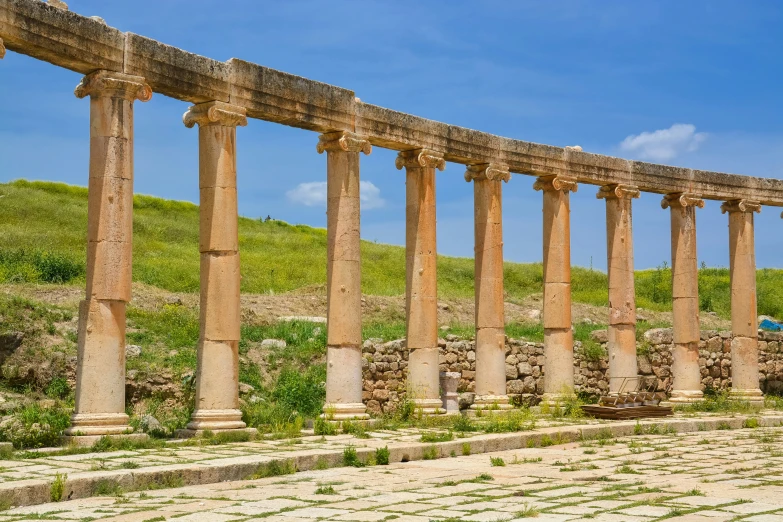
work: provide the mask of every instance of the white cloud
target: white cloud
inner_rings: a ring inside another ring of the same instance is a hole
[[[695,151],[707,137],[707,133],[697,133],[694,124],[674,124],[669,128],[627,136],[620,144],[620,149],[643,159],[647,159],[655,161],[662,161],[671,160],[682,153]]]
[[[286,196],[290,201],[307,206],[325,206],[327,197],[327,182],[307,182],[301,183],[293,189],[286,192]],[[385,201],[381,196],[379,188],[369,181],[360,181],[360,201],[362,209],[367,210],[380,208],[385,205]]]

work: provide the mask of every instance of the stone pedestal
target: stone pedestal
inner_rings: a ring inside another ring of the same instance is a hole
[[[562,398],[562,394],[572,392],[574,383],[573,364],[574,357],[571,315],[570,219],[570,203],[569,192],[578,190],[575,179],[559,176],[540,177],[534,184],[534,189],[543,191],[543,238],[544,250],[543,275],[544,281],[543,304],[544,352],[546,362],[543,401],[550,403],[558,403]]]
[[[493,164],[468,166],[465,176],[466,182],[474,181],[475,251],[475,304],[476,358],[475,401],[471,409],[511,409],[506,390],[503,255],[502,218],[502,181],[508,182],[511,176],[507,167]]]
[[[86,299],[80,303],[79,314],[75,412],[71,418],[71,427],[65,431],[65,442],[79,444],[78,437],[127,434],[132,432],[125,409],[125,309],[131,297],[133,180],[133,102],[137,99],[145,102],[151,98],[152,91],[143,78],[107,71],[97,71],[84,77],[74,92],[79,99],[90,95],[90,154],[88,192],[88,238],[86,280]]]
[[[364,419],[369,418],[362,400],[361,313],[360,218],[360,188],[359,153],[371,154],[371,147],[368,141],[354,134],[346,132],[335,132],[321,135],[317,148],[319,153],[327,152],[327,367],[325,417],[331,420]]]
[[[673,305],[673,333],[674,339],[672,372],[673,376],[673,387],[670,400],[673,403],[688,403],[702,400],[700,367],[698,362],[700,334],[699,316],[698,276],[696,241],[696,220],[695,209],[704,207],[704,201],[696,196],[680,193],[666,195],[662,201],[662,208],[671,208],[672,289]]]
[[[195,409],[187,426],[188,434],[197,435],[205,430],[216,432],[244,429],[238,394],[239,378],[238,345],[240,338],[240,261],[238,247],[237,175],[236,170],[236,126],[246,126],[247,119],[243,108],[220,102],[208,102],[192,106],[182,118],[188,128],[199,125],[200,257],[200,335],[197,352]]]
[[[439,364],[437,326],[437,277],[435,169],[443,170],[446,166],[442,155],[428,150],[418,149],[399,153],[396,162],[397,169],[406,168],[406,314],[407,346],[409,350],[408,377],[408,395],[425,414],[443,413],[439,389]]]
[[[721,207],[723,214],[728,212],[731,294],[731,312],[733,337],[731,347],[731,373],[732,383],[731,396],[759,405],[763,405],[764,398],[759,386],[758,353],[758,339],[755,250],[754,233],[754,212],[760,212],[761,206],[759,202],[743,200],[734,200],[724,203]]]
[[[442,408],[447,415],[459,414],[459,397],[457,390],[461,376],[461,372],[440,372],[440,385],[442,392]]]
[[[639,381],[638,376],[636,348],[636,328],[633,242],[632,227],[632,199],[639,197],[640,192],[637,188],[623,185],[602,186],[596,197],[606,199],[609,317],[608,331],[609,393],[614,394],[636,390]]]

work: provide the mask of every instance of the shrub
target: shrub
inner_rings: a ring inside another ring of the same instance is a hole
[[[387,445],[386,447],[382,448],[377,448],[375,454],[376,464],[381,465],[388,465],[389,463],[390,453]]]
[[[351,467],[364,467],[364,463],[360,461],[356,451],[355,447],[349,445],[344,449],[343,456],[343,465]]]
[[[53,481],[50,486],[50,498],[52,502],[58,502],[62,500],[64,492],[65,487],[65,483],[67,479],[67,475],[65,474],[56,473],[55,477]]]
[[[290,368],[284,369],[278,378],[272,397],[281,405],[291,411],[297,412],[305,416],[314,417],[320,414],[325,400],[325,390],[324,386],[325,376],[319,367],[313,367],[309,371],[303,372]]]
[[[44,409],[34,403],[20,410],[0,425],[0,441],[11,442],[16,449],[46,447],[57,446],[60,442],[60,438],[64,431],[70,424],[70,416],[67,410],[60,408]]]

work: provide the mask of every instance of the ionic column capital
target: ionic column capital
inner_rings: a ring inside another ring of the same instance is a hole
[[[567,192],[571,191],[576,192],[578,187],[576,178],[555,175],[553,176],[544,176],[537,178],[533,186],[534,190],[551,191],[560,191]]]
[[[0,59],[3,59],[6,53],[6,50],[2,40],[0,37]]]
[[[152,96],[152,90],[143,77],[129,75],[112,71],[99,70],[84,76],[73,93],[80,99],[87,96],[102,97],[123,98],[131,102],[138,99],[143,102],[149,101]]]
[[[487,180],[490,181],[503,181],[507,183],[511,177],[508,166],[501,165],[493,163],[486,163],[488,164],[468,165],[464,177],[466,182]]]
[[[321,134],[316,148],[319,155],[325,151],[338,152],[362,152],[366,155],[370,154],[372,150],[372,146],[366,138],[354,133],[343,131],[338,131]]]
[[[445,168],[445,161],[443,157],[443,153],[441,153],[426,149],[416,149],[400,152],[397,157],[395,163],[396,168],[400,171],[403,167],[408,168],[436,168],[442,172]]]
[[[672,208],[680,208],[683,210],[691,206],[699,208],[704,208],[704,200],[693,194],[683,193],[672,193],[664,196],[661,202],[661,206],[663,209]]]
[[[754,212],[761,212],[761,203],[757,201],[740,199],[736,200],[731,200],[723,203],[720,208],[722,213],[747,212],[753,213]]]
[[[187,128],[191,128],[198,124],[199,126],[214,125],[230,127],[243,126],[247,125],[246,109],[241,107],[218,101],[211,101],[191,106],[183,116],[183,123]]]
[[[640,190],[634,186],[618,184],[601,186],[596,196],[597,199],[630,199],[639,198],[640,194]]]

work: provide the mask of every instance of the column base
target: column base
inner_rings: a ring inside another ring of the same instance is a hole
[[[574,396],[572,393],[544,393],[540,402],[539,405],[543,405],[545,404],[550,407],[553,407],[563,405],[568,400],[572,400]]]
[[[246,429],[246,425],[241,419],[242,414],[240,410],[236,409],[216,409],[212,410],[197,410],[192,414],[191,420],[185,429],[200,432],[207,430],[214,432],[232,430]]]
[[[703,392],[699,390],[672,390],[668,403],[675,404],[687,404],[704,401]]]
[[[369,419],[369,414],[366,413],[366,406],[362,403],[328,403],[324,405],[324,412],[321,417],[327,420],[332,421],[353,420],[362,420]]]
[[[123,413],[74,413],[71,417],[71,426],[63,432],[66,437],[76,437],[93,436],[99,438],[105,435],[118,435],[131,434],[134,430],[129,424],[129,418],[127,414]]]
[[[474,403],[470,405],[470,409],[475,410],[510,410],[514,408],[509,402],[509,397],[506,395],[487,395],[479,396],[477,395],[474,400]]]
[[[734,389],[732,388],[729,393],[731,399],[739,400],[747,402],[755,406],[763,406],[765,402],[763,392],[759,389]]]
[[[414,399],[413,401],[417,412],[420,410],[423,414],[428,415],[436,415],[445,414],[446,410],[444,409],[442,399]]]

